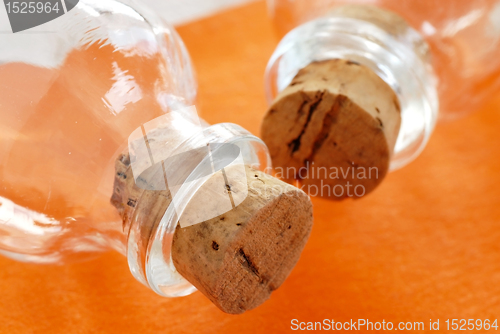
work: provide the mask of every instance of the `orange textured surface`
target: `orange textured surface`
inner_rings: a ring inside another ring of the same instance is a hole
[[[468,117],[451,123],[439,124],[427,148],[417,160],[403,169],[390,174],[380,188],[362,200],[338,202],[314,199],[315,223],[310,240],[297,266],[289,278],[264,305],[241,316],[230,316],[221,312],[199,293],[179,299],[167,299],[159,297],[136,281],[129,272],[125,258],[115,253],[106,253],[94,261],[64,266],[44,266],[19,263],[0,256],[0,333],[269,333],[290,331],[290,320],[321,321],[326,318],[341,321],[363,318],[373,321],[424,321],[427,330],[429,319],[441,319],[441,330],[446,332],[443,321],[450,318],[479,319],[500,317],[500,158],[499,154],[500,98]],[[266,107],[263,90],[263,74],[266,63],[277,42],[262,1],[228,11],[179,28],[193,59],[198,75],[200,93],[198,107],[207,122],[236,122],[257,134]]]

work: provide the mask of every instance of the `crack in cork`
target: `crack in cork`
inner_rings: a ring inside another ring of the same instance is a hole
[[[310,155],[304,160],[304,166],[308,166],[307,162],[313,160],[316,154],[323,145],[325,141],[329,135],[332,131],[332,127],[334,123],[336,123],[339,112],[343,104],[347,99],[347,97],[341,94],[336,96],[331,108],[325,115],[322,123],[322,127],[315,139],[312,146],[312,151]]]
[[[243,266],[248,269],[254,274],[262,281],[263,280],[257,268],[253,262],[251,260],[245,253],[242,248],[240,248],[238,254],[242,259],[243,260],[242,263]]]
[[[321,91],[316,99],[313,103],[311,103],[308,111],[308,115],[305,123],[302,130],[297,138],[294,139],[288,143],[288,147],[292,148],[291,149],[291,154],[292,154],[300,149],[301,141],[302,137],[307,129],[312,117],[318,106],[321,102],[323,98],[325,91]],[[305,104],[304,102],[299,109],[298,114]]]

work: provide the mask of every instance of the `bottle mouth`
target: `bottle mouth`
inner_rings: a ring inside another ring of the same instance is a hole
[[[271,104],[278,94],[289,85],[299,70],[313,62],[337,58],[352,60],[370,68],[394,90],[400,102],[402,123],[390,165],[390,170],[395,170],[407,164],[416,158],[424,148],[434,128],[438,113],[437,80],[432,68],[427,60],[417,54],[414,48],[416,41],[425,43],[416,30],[409,28],[404,38],[396,38],[372,23],[358,19],[342,17],[322,17],[299,26],[291,31],[282,39],[267,65],[265,77],[265,86],[268,103]]]
[[[197,289],[187,281],[177,272],[172,259],[172,244],[174,232],[180,222],[181,226],[188,221],[190,225],[203,222],[189,220],[185,217],[193,216],[193,208],[198,211],[194,216],[204,221],[226,212],[208,211],[194,205],[188,206],[191,200],[207,180],[207,166],[216,167],[211,170],[215,173],[219,169],[231,164],[249,165],[263,171],[269,171],[271,167],[271,160],[266,145],[258,138],[236,124],[222,123],[207,127],[195,133],[185,140],[171,152],[170,157],[182,156],[182,152],[188,152],[195,147],[209,147],[211,153],[202,157],[185,173],[186,167],[178,159],[165,168],[174,172],[180,169],[183,173],[182,182],[170,182],[172,178],[168,179],[169,189],[172,195],[172,199],[158,224],[152,227],[145,243],[143,234],[137,220],[133,220],[129,230],[127,256],[130,269],[135,278],[162,296],[171,297],[184,296],[193,292]]]

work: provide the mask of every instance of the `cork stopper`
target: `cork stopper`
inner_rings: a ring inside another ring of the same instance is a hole
[[[274,100],[263,120],[261,131],[262,138],[268,146],[275,169],[286,179],[300,179],[306,188],[322,196],[337,199],[363,197],[378,186],[387,173],[399,131],[401,120],[401,109],[397,96],[390,86],[369,68],[356,62],[342,59],[332,59],[311,63],[300,70],[290,84]]]
[[[312,213],[311,204],[304,192],[279,180],[247,166],[246,171],[249,188],[248,196],[239,206],[224,214],[202,223],[184,228],[178,226],[173,239],[173,259],[177,270],[203,293],[215,304],[225,312],[237,314],[256,307],[269,298],[270,294],[282,284],[294,267],[307,240],[312,224]]]
[[[271,293],[283,283],[297,262],[309,236],[312,226],[312,205],[307,195],[302,191],[249,166],[245,166],[246,181],[240,184],[235,180],[230,180],[224,185],[229,193],[241,190],[244,183],[248,188],[247,197],[236,207],[219,216],[197,224],[185,227],[177,225],[171,245],[172,260],[178,272],[223,311],[228,313],[239,314],[256,307],[269,298]],[[115,189],[111,201],[122,216],[125,230],[133,221],[138,222],[141,237],[137,247],[143,254],[138,257],[146,258],[146,251],[152,232],[159,223],[172,200],[169,190],[150,190],[137,187],[133,177],[128,153],[124,153],[116,161]],[[188,205],[201,205],[210,206],[210,191],[216,186],[215,177],[210,177]],[[167,238],[164,242],[171,242]]]

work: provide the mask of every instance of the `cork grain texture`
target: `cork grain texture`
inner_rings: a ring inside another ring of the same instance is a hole
[[[247,198],[238,206],[222,215],[196,225],[182,228],[178,226],[174,234],[172,256],[177,270],[225,312],[237,314],[256,307],[269,298],[270,294],[284,282],[297,262],[309,236],[312,225],[312,207],[305,193],[292,186],[286,186],[283,182],[268,176],[257,170],[246,167],[249,192]],[[279,193],[271,190],[273,187],[283,189]]]
[[[362,189],[356,193],[362,196],[369,193],[382,182],[387,173],[401,122],[401,108],[397,97],[393,90],[370,69],[354,61],[337,59],[314,62],[301,69],[287,87],[274,100],[263,120],[261,130],[262,138],[268,146],[274,167],[283,171],[286,179],[299,179],[306,185],[313,184],[320,188],[326,189],[323,196],[335,199],[343,199],[348,197],[350,187]],[[306,173],[299,172],[303,168],[307,169]]]

